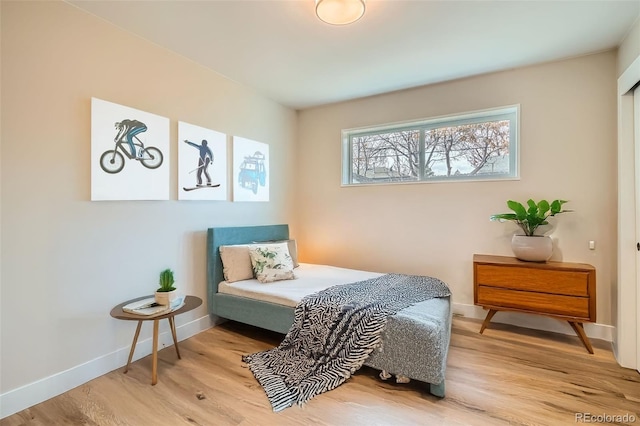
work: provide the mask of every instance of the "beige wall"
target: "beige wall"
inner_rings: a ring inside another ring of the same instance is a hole
[[[205,68],[114,27],[63,2],[1,2],[2,69],[1,174],[2,195],[1,392],[5,392],[129,347],[135,324],[111,319],[108,313],[114,304],[155,291],[159,270],[173,267],[180,290],[205,298],[205,237],[206,227],[274,223],[293,223],[296,112],[281,106]],[[171,201],[90,202],[90,113],[90,97],[96,97],[164,116],[171,119]],[[271,155],[271,202],[262,203],[202,202],[177,202],[177,120],[268,143]],[[206,316],[206,305],[175,319],[178,326]],[[150,327],[144,326],[140,340],[150,337]]]
[[[620,76],[633,62],[636,58],[640,56],[640,19],[638,19],[628,33],[618,49],[618,59],[617,76]]]
[[[621,63],[612,52],[425,87],[303,111],[298,114],[185,59],[120,30],[63,2],[1,2],[1,94],[0,147],[1,289],[0,394],[129,347],[134,325],[110,319],[109,308],[126,299],[153,292],[159,270],[172,266],[183,291],[205,298],[205,231],[206,227],[289,222],[300,243],[301,260],[374,270],[436,275],[451,284],[456,304],[473,304],[471,258],[473,253],[509,254],[510,225],[488,222],[489,214],[505,211],[506,198],[567,198],[575,212],[558,217],[556,259],[593,263],[598,269],[598,323],[611,324],[610,286],[615,279],[615,77]],[[519,103],[521,107],[521,181],[498,182],[340,187],[341,129],[476,110]],[[90,100],[92,96],[171,118],[171,202],[90,202]],[[270,203],[177,202],[177,120],[271,144],[271,199]],[[205,306],[177,318],[178,326],[206,317]],[[596,251],[588,251],[588,240],[596,240]],[[149,338],[150,329],[144,328],[141,339]]]
[[[611,324],[611,285],[615,279],[616,231],[616,52],[605,53],[434,85],[307,110],[299,112],[298,191],[299,219],[304,226],[298,236],[302,260],[386,272],[398,272],[433,275],[446,281],[452,289],[454,304],[473,305],[472,258],[474,253],[510,255],[510,236],[515,226],[488,221],[491,214],[507,211],[506,199],[561,198],[571,201],[565,206],[576,211],[558,217],[556,230],[552,236],[556,241],[553,259],[591,263],[597,268],[598,324]],[[520,149],[521,179],[516,181],[443,183],[341,187],[341,129],[395,122],[498,107],[520,103]],[[596,240],[596,251],[588,250],[589,240]]]

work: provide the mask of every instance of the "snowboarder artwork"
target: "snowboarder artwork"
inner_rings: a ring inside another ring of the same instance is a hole
[[[226,180],[226,135],[222,133],[183,122],[178,122],[179,148],[179,200],[226,200],[227,189]]]
[[[269,145],[255,141],[239,137],[234,137],[233,154],[234,196],[234,201],[269,201]]]

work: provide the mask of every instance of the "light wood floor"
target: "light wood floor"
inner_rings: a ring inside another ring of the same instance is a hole
[[[422,383],[396,384],[378,380],[377,371],[365,367],[339,388],[318,396],[302,407],[295,406],[278,413],[273,413],[262,389],[241,361],[241,355],[270,348],[278,344],[281,336],[238,324],[228,323],[206,331],[179,343],[182,360],[178,360],[172,346],[159,352],[159,382],[155,387],[150,385],[151,357],[136,361],[126,375],[119,369],[63,394],[0,421],[1,426],[26,425],[304,425],[545,425],[576,424],[575,413],[636,416],[634,424],[640,425],[640,376],[636,371],[620,368],[615,361],[607,342],[592,340],[595,354],[590,356],[576,337],[536,331],[492,323],[482,336],[478,332],[481,322],[457,317],[453,320],[453,331],[448,363],[445,399],[440,399],[427,393]]]

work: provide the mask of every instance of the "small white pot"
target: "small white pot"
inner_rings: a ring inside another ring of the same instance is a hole
[[[544,262],[551,258],[553,250],[553,244],[551,238],[548,236],[536,236],[514,235],[513,236],[511,244],[515,257],[523,261]]]
[[[170,305],[172,301],[176,299],[179,295],[177,289],[169,292],[164,292],[156,291],[155,294],[155,302],[161,305]]]

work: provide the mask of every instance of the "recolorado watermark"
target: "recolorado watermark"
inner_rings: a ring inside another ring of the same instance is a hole
[[[585,413],[575,413],[575,422],[578,423],[632,423],[636,422],[637,418],[635,414],[628,413],[624,414],[596,414],[584,412]]]

